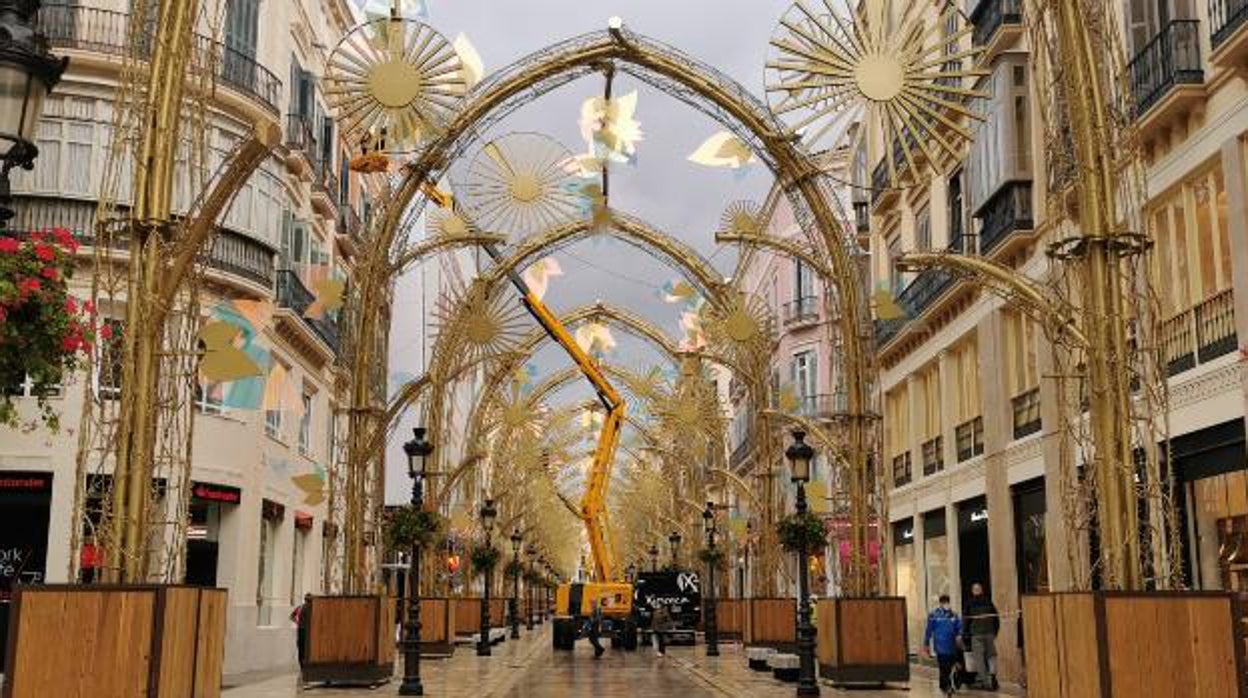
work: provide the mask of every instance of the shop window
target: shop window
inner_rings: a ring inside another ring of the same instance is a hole
[[[949,569],[948,543],[946,534],[947,526],[944,509],[937,509],[923,514],[924,539],[923,548],[923,558],[925,586],[925,600],[927,610],[937,606],[939,597],[944,594],[952,595],[952,590]]]
[[[1191,482],[1191,497],[1194,505],[1191,512],[1192,524],[1195,534],[1195,555],[1199,572],[1199,587],[1206,590],[1248,591],[1248,471],[1239,470]]]
[[[1019,594],[1047,593],[1050,589],[1045,527],[1046,506],[1043,477],[1016,485],[1012,489],[1015,533],[1016,565]]]
[[[967,159],[968,191],[971,211],[978,211],[995,193],[1011,181],[1031,181],[1029,98],[1026,76],[1025,56],[1006,55],[999,59],[982,89],[992,96],[988,99],[977,100],[973,106],[983,119],[973,120],[971,129],[975,136]]]
[[[225,388],[224,383],[215,381],[209,382],[205,381],[198,383],[195,387],[195,403],[198,410],[205,414],[220,415],[225,413],[226,409],[224,403]]]

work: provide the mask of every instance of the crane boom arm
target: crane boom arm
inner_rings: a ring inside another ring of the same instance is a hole
[[[525,307],[552,339],[562,347],[593,386],[607,413],[594,455],[585,492],[581,500],[579,515],[585,525],[594,563],[596,577],[601,581],[610,581],[614,574],[614,556],[607,538],[605,502],[620,431],[625,418],[625,402],[592,359],[580,346],[558,319],[515,271],[510,271],[507,276],[520,293]],[[494,245],[484,245],[486,252],[497,262],[502,257]]]

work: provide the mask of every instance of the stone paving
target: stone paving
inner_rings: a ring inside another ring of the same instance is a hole
[[[706,658],[704,646],[669,648],[667,656],[660,658],[649,647],[630,653],[611,649],[599,660],[594,659],[589,644],[578,641],[575,653],[554,653],[550,648],[549,625],[539,631],[495,646],[491,658],[477,657],[470,646],[460,646],[451,659],[422,661],[425,695],[452,698],[593,698],[786,698],[795,694],[794,685],[779,682],[766,673],[749,671],[740,644],[722,644],[720,658]],[[298,695],[338,698],[397,695],[398,680],[374,689],[298,688],[293,674],[226,690],[223,698],[291,698]],[[908,691],[904,685],[882,690],[843,691],[822,684],[822,695],[862,698],[882,698],[886,697],[937,698],[934,676],[927,669],[918,668]],[[996,698],[1007,694],[972,691],[958,694],[974,698]]]

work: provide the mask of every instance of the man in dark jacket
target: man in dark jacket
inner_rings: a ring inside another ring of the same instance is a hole
[[[990,598],[984,591],[983,585],[977,582],[972,585],[971,596],[965,610],[965,617],[970,638],[970,649],[974,659],[978,684],[983,688],[994,690],[998,687],[995,675],[995,640],[999,632],[1000,622],[998,611]]]
[[[961,621],[950,605],[950,597],[943,593],[939,598],[940,606],[932,611],[928,617],[923,641],[922,652],[925,656],[931,653],[935,654],[938,666],[940,690],[947,695],[952,695],[954,691],[954,681],[953,672],[960,655],[959,640],[962,630]]]
[[[588,636],[590,642],[594,648],[594,658],[599,659],[605,651],[600,641],[603,623],[603,613],[600,600],[595,599],[592,603],[592,611],[589,619]]]
[[[297,658],[301,668],[305,661],[306,655],[308,631],[310,620],[310,612],[311,594],[305,594],[304,600],[303,604],[293,609],[290,618],[296,625]]]

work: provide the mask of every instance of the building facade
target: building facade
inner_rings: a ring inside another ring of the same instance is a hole
[[[908,600],[911,643],[917,651],[925,615],[946,592],[960,609],[975,581],[985,584],[1003,617],[997,645],[1001,680],[1017,680],[1021,673],[1018,612],[1021,594],[1069,588],[1076,572],[1067,556],[1069,537],[1060,509],[1058,414],[1052,350],[1036,326],[995,297],[944,271],[898,272],[891,263],[906,250],[948,250],[981,255],[1042,280],[1049,271],[1044,249],[1055,227],[1045,220],[1047,146],[1038,114],[1052,93],[1037,84],[1035,62],[1023,24],[1023,4],[1014,0],[972,0],[966,7],[988,76],[978,86],[991,96],[976,107],[984,120],[970,125],[977,137],[961,161],[917,162],[908,187],[872,193],[869,208],[874,287],[891,291],[903,315],[877,319],[875,334],[885,431],[883,460],[889,484],[891,586]],[[1168,370],[1171,461],[1177,483],[1183,566],[1188,586],[1199,589],[1244,589],[1239,549],[1246,527],[1244,424],[1246,375],[1238,337],[1248,336],[1248,228],[1244,136],[1248,126],[1248,99],[1241,58],[1248,41],[1245,17],[1223,2],[1193,3],[1126,2],[1124,46],[1147,177],[1143,211],[1154,246],[1151,273],[1163,317],[1159,341]],[[883,156],[892,152],[873,123],[867,158],[877,182],[887,178]]]
[[[325,542],[333,538],[323,491],[344,440],[345,373],[336,312],[309,312],[322,279],[350,280],[353,257],[361,250],[372,185],[347,170],[347,147],[338,136],[320,80],[328,53],[356,19],[346,0],[224,0],[209,5],[200,26],[194,49],[215,56],[213,90],[201,106],[209,172],[260,122],[280,124],[284,142],[241,189],[224,218],[205,261],[199,301],[205,320],[228,319],[248,325],[264,376],[225,384],[203,381],[195,398],[188,538],[185,555],[185,582],[229,589],[225,669],[227,675],[294,665],[294,629],[288,615],[305,593],[323,590]],[[35,139],[40,152],[33,171],[15,175],[15,232],[67,227],[83,244],[71,291],[85,301],[90,295],[97,204],[115,172],[106,168],[124,56],[131,49],[130,4],[123,0],[98,0],[87,5],[45,2],[38,23],[57,54],[70,57],[70,67],[48,101]],[[80,579],[91,579],[98,563],[89,528],[73,516],[77,430],[85,400],[114,401],[122,389],[118,367],[104,365],[93,385],[80,377],[67,381],[54,399],[63,427],[59,433],[3,429],[0,438],[0,548],[11,563],[0,568],[1,607],[15,582],[66,582],[75,568]],[[174,215],[186,213],[199,189],[184,161],[175,175]],[[117,337],[124,332],[124,299],[98,309]],[[113,197],[124,216],[133,168],[123,161]],[[87,510],[110,478],[108,465],[86,479]],[[26,386],[11,387],[25,416],[36,414]],[[83,553],[71,566],[71,533],[82,525]]]

